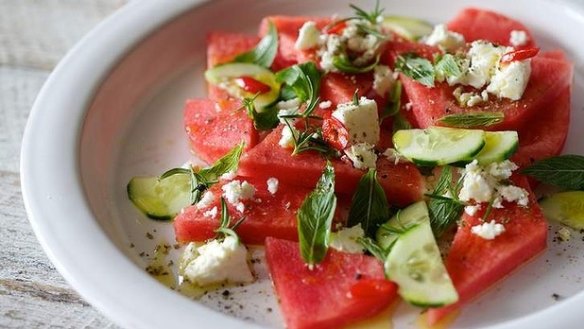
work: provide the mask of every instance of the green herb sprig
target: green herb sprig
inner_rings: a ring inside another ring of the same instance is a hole
[[[384,190],[379,183],[376,175],[377,171],[374,169],[370,169],[367,173],[363,175],[359,182],[351,203],[348,219],[348,226],[351,227],[360,224],[364,231],[366,236],[374,237],[378,227],[390,218],[390,210]]]
[[[398,56],[396,62],[396,70],[415,80],[424,85],[428,87],[434,87],[435,73],[434,67],[430,61],[417,55],[413,53],[408,53],[403,55]]]
[[[431,226],[435,236],[439,237],[460,218],[464,209],[464,205],[457,197],[461,187],[462,179],[455,185],[453,187],[453,181],[452,168],[449,166],[443,166],[438,182],[432,194],[427,194],[431,199],[428,204],[428,208]],[[449,191],[450,197],[444,196]]]
[[[504,112],[468,112],[470,113],[453,114],[447,115],[439,119],[438,122],[447,126],[451,127],[462,128],[466,128],[485,127],[494,125],[499,123],[504,120]]]
[[[268,28],[268,32],[253,49],[248,52],[243,53],[237,56],[232,62],[251,63],[259,65],[268,68],[272,65],[274,59],[277,53],[278,47],[278,32],[274,24],[270,20]]]
[[[231,219],[228,210],[227,205],[224,198],[221,196],[221,210],[220,225],[215,231],[217,234],[216,239],[220,239],[224,237],[230,236],[234,238],[239,242],[239,237],[235,231],[239,226],[246,218],[245,216],[241,217],[237,222],[230,226]]]
[[[333,166],[327,161],[325,168],[315,188],[303,202],[298,211],[297,218],[300,250],[303,260],[311,268],[322,261],[326,255],[328,248],[330,232],[337,202],[334,192],[335,182],[335,175]]]
[[[584,190],[584,156],[578,155],[562,155],[538,161],[533,164],[522,171],[523,174],[531,176],[541,182],[557,186],[569,190]]]

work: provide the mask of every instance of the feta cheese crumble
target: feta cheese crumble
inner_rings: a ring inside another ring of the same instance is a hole
[[[480,210],[481,206],[479,205],[468,205],[470,206],[465,206],[464,210],[466,214],[470,215],[468,216],[473,216]]]
[[[299,110],[301,103],[300,99],[299,98],[295,98],[285,101],[280,101],[276,104],[276,108],[279,110],[277,115],[281,124],[286,124],[286,120],[290,120],[290,122],[294,122],[294,119],[284,118],[282,118],[282,116],[291,115],[297,114]]]
[[[211,284],[227,282],[236,283],[251,283],[254,279],[247,262],[247,250],[245,246],[239,243],[235,237],[227,236],[223,241],[213,240],[199,247],[192,243],[188,245],[183,254],[181,264],[183,268],[182,274],[185,280],[200,286],[206,286]]]
[[[209,191],[206,191],[203,195],[200,200],[196,205],[196,208],[199,209],[203,209],[208,207],[215,201],[215,197],[213,193]]]
[[[473,160],[473,162],[467,164],[463,172],[464,177],[462,187],[459,193],[459,200],[467,202],[473,200],[478,203],[486,202],[490,202],[493,196],[494,191],[494,187],[492,183],[479,165],[477,160]]]
[[[470,65],[466,74],[464,77],[466,84],[479,89],[488,84],[496,70],[501,57],[508,51],[507,47],[496,46],[489,42],[483,41],[473,41],[467,55],[470,61]]]
[[[295,49],[300,50],[307,50],[318,46],[320,38],[320,30],[316,27],[316,23],[312,21],[306,21],[303,25],[299,30],[299,35],[295,43]]]
[[[283,148],[293,148],[294,146],[294,134],[297,133],[296,128],[292,127],[292,128],[295,132],[292,131],[288,125],[285,125],[282,130],[281,133],[281,138],[279,141],[279,145]]]
[[[330,237],[330,241],[329,246],[339,251],[351,253],[363,253],[364,249],[362,245],[356,241],[359,238],[364,238],[364,231],[359,224],[349,228],[343,228],[335,232],[331,232]]]
[[[505,232],[505,227],[501,224],[497,223],[493,220],[489,221],[491,222],[476,225],[471,228],[471,233],[476,235],[486,240],[493,240],[498,236]]]
[[[408,160],[404,157],[401,156],[398,151],[393,148],[389,148],[385,150],[382,155],[386,157],[388,160],[393,162],[397,165],[400,161],[403,161],[408,162]]]
[[[508,186],[502,186],[497,188],[497,191],[500,197],[496,198],[493,204],[494,207],[498,208],[502,208],[501,200],[504,200],[508,202],[515,202],[519,205],[523,207],[527,207],[529,200],[527,191],[525,189],[515,186],[510,185]]]
[[[351,146],[345,150],[345,153],[352,162],[355,168],[365,170],[371,168],[376,168],[377,154],[375,153],[373,147],[375,146],[365,143],[359,143]]]
[[[235,171],[232,170],[220,176],[220,179],[225,180],[230,180],[234,179],[237,175]]]
[[[393,72],[388,66],[384,65],[377,65],[374,69],[374,75],[373,88],[378,95],[383,97],[387,96],[395,81],[393,77]]]
[[[455,50],[465,45],[465,41],[464,36],[459,33],[450,31],[447,28],[445,24],[437,24],[434,28],[431,34],[427,38],[426,36],[425,42],[427,45],[436,46],[445,51],[450,52]]]
[[[232,204],[237,204],[241,200],[247,200],[253,198],[254,194],[255,194],[255,190],[254,186],[250,184],[246,181],[241,182],[238,180],[234,180],[222,186],[222,190],[224,191],[223,195],[228,202]]]
[[[323,109],[327,109],[331,107],[332,106],[332,102],[330,101],[321,101],[319,104],[319,108]]]
[[[215,218],[217,216],[218,212],[218,208],[216,206],[211,209],[204,212],[203,215],[205,217]]]
[[[359,99],[358,105],[356,105],[351,102],[339,104],[336,109],[331,115],[342,123],[343,123],[349,134],[349,143],[366,143],[374,145],[379,141],[380,133],[377,105],[374,100],[363,97]]]
[[[526,31],[520,30],[512,30],[510,33],[510,37],[509,41],[512,46],[517,47],[527,44],[528,40],[529,40]]]
[[[270,194],[275,195],[278,189],[279,182],[277,178],[271,177],[267,180],[267,188]]]

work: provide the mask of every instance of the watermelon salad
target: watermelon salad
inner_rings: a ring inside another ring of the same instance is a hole
[[[207,65],[208,98],[186,100],[184,124],[192,153],[206,164],[189,163],[154,177],[135,177],[128,183],[128,195],[136,207],[152,219],[172,221],[178,242],[186,246],[180,261],[180,280],[197,287],[212,287],[218,284],[254,284],[247,245],[264,246],[268,269],[287,328],[338,328],[379,314],[400,299],[427,312],[428,325],[435,325],[545,250],[548,231],[547,219],[557,219],[572,227],[582,228],[583,158],[577,155],[561,155],[569,125],[573,65],[561,49],[541,49],[527,26],[502,14],[475,8],[464,9],[447,23],[434,25],[416,18],[388,15],[378,5],[370,11],[352,5],[352,16],[311,17],[269,16],[260,21],[259,36],[228,32],[213,32],[208,36]],[[543,212],[532,190],[541,182],[556,185],[565,190],[542,201]]]

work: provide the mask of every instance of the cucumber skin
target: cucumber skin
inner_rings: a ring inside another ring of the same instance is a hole
[[[158,215],[150,213],[146,211],[140,207],[136,206],[137,209],[149,218],[157,221],[166,222],[171,221],[174,217],[175,216],[167,215]],[[134,195],[131,185],[132,181],[131,181],[127,184],[126,189],[128,197],[133,204],[136,205],[135,200],[132,196]]]
[[[475,157],[475,156],[479,154],[486,143],[484,140],[480,147],[470,153],[469,157],[467,159],[458,161],[451,163],[440,161],[435,161],[415,159],[409,159],[410,161],[419,166],[428,167],[433,167],[447,165],[452,165],[458,167],[463,167],[467,164],[471,162]]]

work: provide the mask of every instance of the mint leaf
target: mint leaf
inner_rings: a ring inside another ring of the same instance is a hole
[[[451,54],[443,54],[445,55],[440,55],[435,58],[435,63],[434,67],[436,79],[442,82],[445,78],[452,77],[460,77],[463,73],[455,57]]]
[[[329,237],[337,201],[334,193],[335,179],[334,169],[328,160],[326,166],[315,188],[304,201],[298,211],[297,218],[298,225],[299,243],[301,255],[305,263],[312,267],[323,260],[327,253]]]
[[[305,117],[310,115],[315,109],[319,99],[320,83],[322,74],[317,68],[315,62],[305,62],[305,63],[294,65],[288,68],[282,70],[276,73],[276,78],[278,82],[285,84],[282,90],[289,98],[292,91],[301,101],[306,101],[308,104],[304,114]]]
[[[522,170],[523,174],[531,176],[541,182],[557,186],[569,190],[584,190],[584,156],[576,155],[562,155],[538,161],[526,169]]]
[[[380,57],[376,56],[375,60],[371,63],[365,66],[356,66],[350,61],[349,57],[345,54],[341,54],[333,57],[333,64],[335,68],[342,72],[346,73],[355,74],[368,72],[373,70],[375,66],[377,66],[379,62]]]
[[[357,242],[361,244],[368,252],[378,259],[384,263],[386,259],[389,252],[390,247],[386,250],[385,250],[374,240],[368,237],[361,237],[357,239]]]
[[[429,213],[431,226],[435,236],[439,237],[460,218],[464,209],[464,205],[457,199],[458,192],[458,188],[452,186],[453,175],[452,174],[452,168],[449,166],[444,166],[441,173],[433,193],[429,195],[431,199],[428,204],[428,211]],[[445,196],[449,192],[451,197]]]
[[[376,178],[376,169],[370,169],[367,173],[363,175],[358,185],[352,200],[351,206],[348,219],[348,226],[351,227],[360,224],[364,231],[366,236],[374,237],[379,226],[389,219],[390,215],[390,209],[383,189]]]
[[[255,48],[248,52],[239,55],[235,57],[234,62],[251,63],[259,65],[268,68],[272,65],[274,59],[277,53],[278,47],[278,33],[276,28],[274,24],[270,21],[269,23],[268,32],[260,41]]]
[[[242,142],[235,147],[222,157],[215,162],[211,167],[206,167],[195,173],[197,177],[207,188],[214,184],[218,182],[220,177],[224,174],[237,171],[239,160],[243,152],[245,144],[246,143]]]
[[[417,55],[412,53],[407,54],[398,56],[396,63],[396,70],[415,80],[424,85],[428,87],[434,87],[435,72],[432,63],[428,60]]]
[[[504,119],[504,113],[500,112],[471,112],[467,113],[446,115],[437,121],[450,127],[462,128],[485,127],[493,125],[502,122]]]

